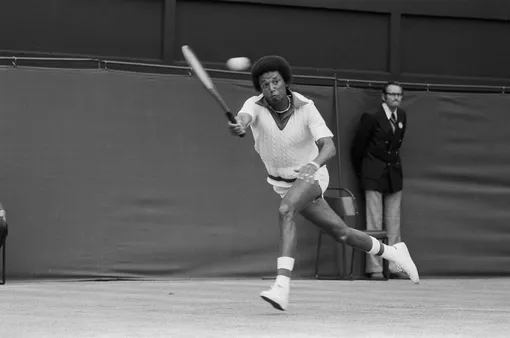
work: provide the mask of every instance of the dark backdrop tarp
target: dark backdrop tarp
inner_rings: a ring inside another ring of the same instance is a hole
[[[222,113],[196,80],[186,77],[99,71],[6,68],[1,70],[0,85],[0,159],[1,199],[7,209],[11,228],[9,240],[9,276],[23,278],[110,277],[256,277],[274,274],[278,235],[277,210],[279,198],[265,182],[264,169],[254,150],[251,135],[241,141],[227,134]],[[403,150],[405,180],[403,234],[423,275],[442,275],[510,273],[510,230],[506,202],[509,196],[507,115],[510,100],[506,95],[423,93],[408,93],[404,105],[409,111],[409,127]],[[378,103],[379,92],[349,89],[338,89],[338,131],[334,115],[333,88],[307,86],[294,88],[313,99],[338,138],[341,163],[340,179],[335,159],[330,167],[333,187],[346,186],[360,194],[349,163],[348,151],[354,128],[363,109]],[[312,276],[317,229],[300,219],[296,276]],[[232,107],[238,107],[252,91],[248,82],[219,81],[220,89]],[[336,273],[336,248],[326,241],[324,273]]]
[[[1,146],[0,156],[1,198],[7,209],[11,229],[9,239],[9,276],[47,278],[108,276],[117,277],[175,277],[260,276],[274,274],[278,240],[277,213],[279,198],[265,181],[265,170],[254,150],[251,134],[241,140],[228,135],[223,112],[195,79],[179,76],[145,75],[116,72],[7,68],[1,72],[0,82]],[[298,275],[310,275],[317,230],[300,220],[299,259],[295,269]],[[297,87],[296,89],[314,100],[333,129],[334,89],[323,87]],[[239,107],[253,92],[248,83],[218,81],[219,88],[232,107]],[[338,182],[333,161],[332,183]],[[335,260],[329,256],[330,268]]]
[[[510,118],[510,96],[503,94],[408,92],[402,104],[408,112],[408,127],[402,150],[404,181],[402,225],[402,237],[409,245],[422,275],[491,275],[510,274],[510,209],[508,205],[510,198]],[[348,163],[348,149],[362,111],[380,103],[380,92],[343,88],[338,91],[340,111],[340,145],[343,150],[342,184],[354,190],[361,197],[352,168]]]

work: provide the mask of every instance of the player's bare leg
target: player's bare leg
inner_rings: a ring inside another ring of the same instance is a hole
[[[373,255],[377,255],[394,263],[397,267],[407,274],[414,283],[419,283],[419,275],[416,267],[411,258],[405,243],[398,243],[392,246],[388,246],[380,242],[374,238],[359,230],[348,227],[342,219],[334,212],[326,201],[322,198],[308,205],[300,212],[304,217],[310,221],[323,229],[336,240]]]
[[[279,256],[277,260],[277,275],[275,283],[270,290],[261,293],[261,297],[270,303],[276,308],[280,310],[286,310],[288,303],[290,287],[290,280],[294,264],[295,249],[297,242],[297,233],[295,221],[295,216],[308,205],[321,195],[321,188],[317,183],[313,184],[307,182],[301,179],[297,179],[294,183],[281,202],[279,209],[280,245]]]

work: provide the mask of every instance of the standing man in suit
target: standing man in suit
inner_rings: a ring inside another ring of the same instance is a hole
[[[352,161],[357,175],[360,180],[361,186],[365,192],[366,204],[367,230],[381,230],[385,228],[388,233],[388,245],[393,245],[401,241],[400,226],[401,204],[403,181],[402,165],[399,152],[401,147],[407,126],[406,113],[400,106],[403,98],[403,88],[398,82],[389,82],[384,85],[382,95],[382,103],[377,109],[363,114],[355,136],[351,151]],[[382,278],[382,261],[377,257],[367,255],[366,273],[369,278]],[[389,266],[391,276],[399,276],[399,272],[391,262]]]

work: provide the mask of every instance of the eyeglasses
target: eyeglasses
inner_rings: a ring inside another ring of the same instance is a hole
[[[385,93],[386,95],[391,96],[397,97],[401,97],[404,95],[401,93]]]

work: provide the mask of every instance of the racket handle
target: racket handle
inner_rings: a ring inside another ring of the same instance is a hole
[[[226,112],[226,115],[229,121],[234,124],[237,124],[237,121],[234,116],[231,112]]]
[[[229,121],[234,124],[237,124],[237,121],[234,116],[231,112],[226,112],[226,115]],[[244,137],[245,135],[244,131],[243,134],[239,135],[239,137]]]

